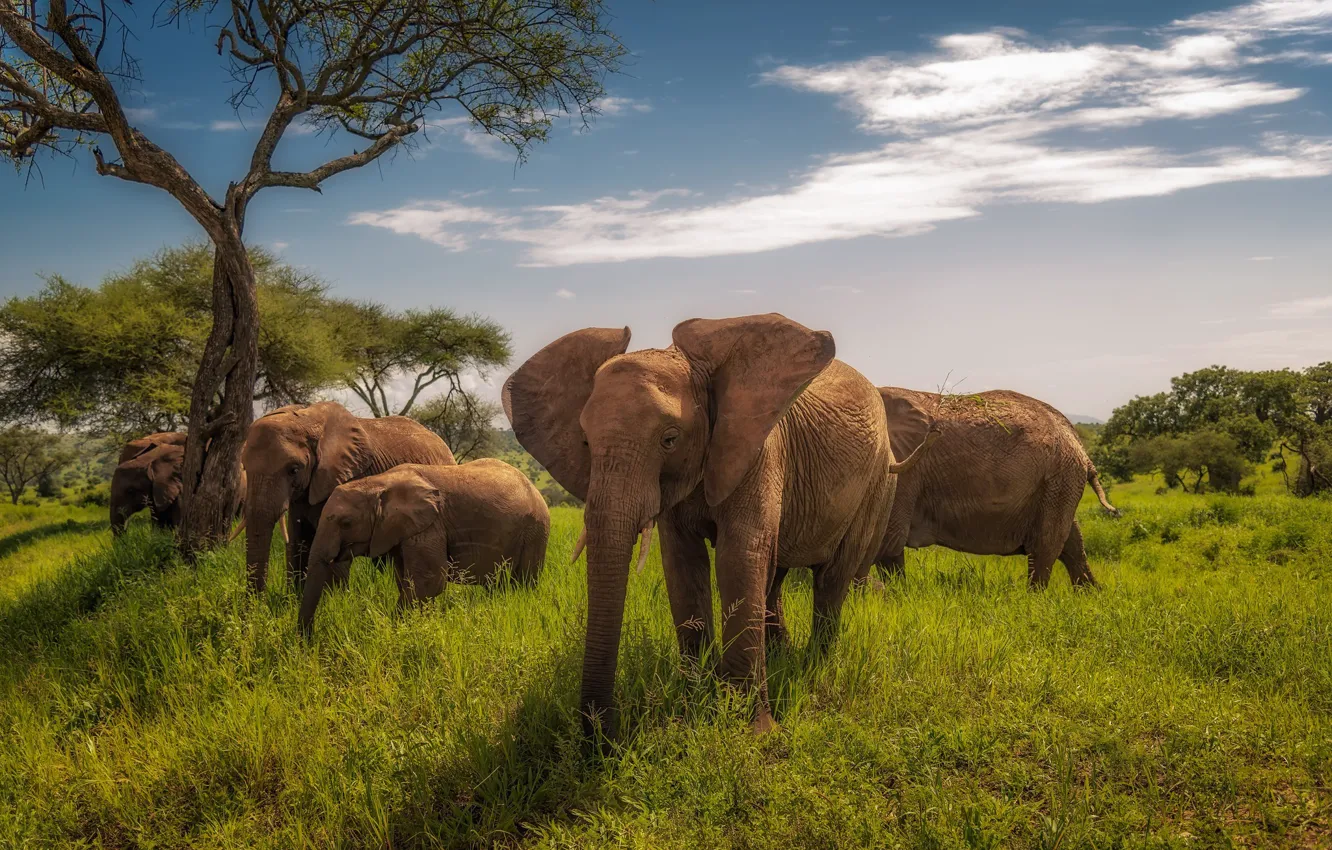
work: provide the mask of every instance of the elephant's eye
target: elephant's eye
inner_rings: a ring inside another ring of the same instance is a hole
[[[668,451],[672,449],[678,441],[680,433],[677,429],[671,428],[664,433],[661,438],[661,446]]]
[[[300,465],[294,463],[289,466],[288,474],[293,476],[297,474],[300,469]]]

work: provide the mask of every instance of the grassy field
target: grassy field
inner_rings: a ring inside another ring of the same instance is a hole
[[[1113,521],[1084,506],[1084,534],[1102,591],[1073,593],[1061,571],[1046,593],[1028,593],[1021,559],[971,558],[934,550],[908,554],[908,578],[852,596],[838,645],[821,665],[793,653],[772,658],[772,694],[781,730],[758,740],[749,735],[744,700],[713,680],[679,669],[659,562],[633,578],[618,687],[626,737],[619,750],[603,758],[580,745],[576,709],[584,602],[582,569],[566,565],[580,515],[558,509],[547,569],[536,589],[454,588],[428,609],[397,617],[390,577],[359,562],[350,589],[327,596],[310,647],[295,635],[296,605],[277,573],[266,597],[246,597],[239,544],[186,568],[173,558],[170,541],[141,524],[113,548],[101,512],[45,507],[0,512],[0,845],[30,847],[518,846],[523,847],[1329,847],[1332,837],[1332,503],[1261,494],[1250,499],[1154,495],[1149,483],[1112,490],[1125,516]],[[809,628],[810,593],[803,576],[788,585],[788,610],[800,648]]]

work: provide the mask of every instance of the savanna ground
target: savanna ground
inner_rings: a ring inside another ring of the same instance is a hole
[[[584,605],[584,571],[567,563],[581,521],[575,509],[556,509],[547,570],[535,589],[453,588],[432,606],[398,617],[391,577],[358,562],[350,589],[326,596],[310,646],[295,634],[296,605],[274,560],[272,589],[257,601],[244,593],[240,543],[187,568],[175,559],[170,541],[139,522],[113,547],[102,510],[3,507],[0,534],[0,843],[26,847],[514,846],[519,847],[1330,847],[1332,836],[1332,502],[1289,498],[1268,481],[1255,498],[1155,495],[1149,481],[1114,488],[1123,519],[1102,517],[1089,496],[1080,515],[1100,592],[1073,592],[1060,568],[1048,593],[1029,593],[1021,559],[977,558],[932,550],[908,554],[908,576],[879,592],[856,592],[846,608],[841,640],[821,665],[803,658],[811,604],[806,576],[787,584],[795,650],[772,657],[771,686],[781,731],[755,740],[742,699],[712,679],[679,668],[657,552],[633,579],[617,688],[624,743],[605,757],[581,745],[576,711]]]

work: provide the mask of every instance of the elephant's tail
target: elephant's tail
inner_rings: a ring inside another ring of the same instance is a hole
[[[1088,481],[1092,487],[1103,509],[1110,515],[1116,517],[1120,516],[1120,511],[1110,503],[1103,488],[1097,470],[1089,461],[1088,466]]]

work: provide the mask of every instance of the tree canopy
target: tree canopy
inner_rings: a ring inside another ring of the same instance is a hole
[[[188,412],[193,380],[209,334],[213,255],[209,246],[198,244],[163,251],[88,289],[54,276],[34,297],[12,298],[0,308],[0,420],[53,423],[60,426],[120,437],[180,428]],[[455,404],[471,409],[476,403],[461,387],[464,374],[506,364],[509,358],[509,336],[499,325],[477,316],[460,317],[442,308],[397,313],[381,305],[331,299],[325,283],[259,249],[252,251],[260,310],[259,365],[253,400],[266,408],[314,400],[342,386],[356,392],[377,416],[410,411],[414,403],[437,386],[447,386]],[[393,411],[389,405],[401,383],[406,383],[407,398]]]
[[[1136,398],[1116,409],[1102,430],[1095,458],[1099,467],[1121,478],[1137,472],[1160,472],[1169,486],[1235,490],[1251,465],[1272,457],[1277,468],[1287,472],[1291,490],[1303,494],[1332,489],[1332,361],[1300,370],[1244,371],[1216,365],[1172,378],[1170,391]],[[1294,478],[1290,477],[1285,453],[1289,452],[1296,463]],[[1187,470],[1195,477],[1191,484],[1184,475]]]

